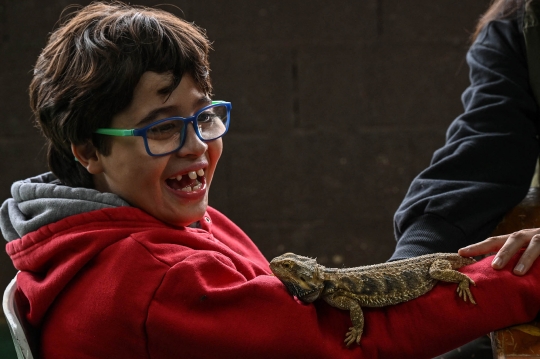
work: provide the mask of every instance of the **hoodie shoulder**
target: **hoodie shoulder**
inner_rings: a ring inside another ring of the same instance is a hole
[[[93,189],[70,187],[62,184],[51,172],[13,183],[11,190],[12,198],[5,201],[0,208],[0,228],[4,237],[7,241],[17,239],[45,225],[56,222],[69,216],[106,208],[129,206],[129,204],[117,195],[110,193],[103,193]]]

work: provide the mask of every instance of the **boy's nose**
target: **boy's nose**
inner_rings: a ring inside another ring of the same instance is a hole
[[[185,140],[183,145],[178,152],[178,155],[182,156],[193,155],[200,156],[206,151],[208,147],[207,143],[203,142],[197,135],[193,126],[193,123],[189,123],[186,127],[187,127],[185,136],[186,136]]]

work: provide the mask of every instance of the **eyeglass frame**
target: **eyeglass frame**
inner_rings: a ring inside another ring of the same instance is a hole
[[[195,133],[200,140],[204,142],[207,142],[215,140],[225,135],[228,131],[230,123],[230,112],[232,108],[232,104],[230,102],[222,101],[212,101],[211,105],[206,106],[199,110],[192,116],[186,118],[180,117],[169,117],[151,123],[141,128],[131,129],[97,128],[93,133],[120,137],[135,136],[143,137],[146,151],[148,155],[155,157],[163,156],[177,151],[183,147],[186,137],[188,123],[192,122]],[[148,145],[147,130],[153,126],[166,121],[170,121],[171,120],[178,120],[183,122],[184,129],[180,144],[176,149],[162,154],[152,154]],[[197,117],[203,112],[209,109],[218,106],[225,106],[227,110],[227,118],[225,131],[221,135],[211,139],[203,139],[196,124]]]

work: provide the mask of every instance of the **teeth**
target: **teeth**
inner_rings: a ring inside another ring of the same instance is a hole
[[[197,190],[201,189],[202,185],[203,184],[198,184],[194,186],[193,185],[193,190]]]
[[[205,173],[203,169],[200,169],[196,171],[191,171],[187,174],[190,179],[194,180],[198,177],[197,176],[203,177]],[[179,176],[175,176],[168,178],[171,179],[179,181],[181,180],[183,176],[181,175],[177,175]]]
[[[190,192],[192,191],[192,188],[189,186],[182,188],[181,191]]]

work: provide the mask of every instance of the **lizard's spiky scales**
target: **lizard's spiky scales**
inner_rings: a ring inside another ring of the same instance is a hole
[[[353,326],[346,335],[345,342],[347,346],[355,342],[359,343],[363,331],[364,319],[361,307],[379,307],[401,303],[416,298],[432,289],[437,281],[453,282],[458,284],[457,290],[458,296],[465,301],[469,300],[473,304],[477,304],[469,288],[470,284],[475,285],[473,279],[455,270],[475,261],[470,258],[465,258],[456,254],[436,253],[398,261],[352,268],[327,268],[316,263],[314,259],[297,255],[292,253],[287,253],[273,259],[270,264],[271,271],[285,284],[290,294],[309,304],[320,297],[331,305],[340,309],[349,310]]]

